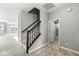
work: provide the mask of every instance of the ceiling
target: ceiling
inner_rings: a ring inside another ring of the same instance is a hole
[[[43,6],[44,8],[48,10],[56,6],[52,3],[45,3]]]
[[[62,6],[63,6],[67,3],[44,3],[42,4],[41,4],[43,8],[47,9],[45,10],[49,10]]]
[[[34,5],[35,6],[36,5],[40,5],[41,6],[48,11],[49,10],[56,8],[54,7],[58,7],[65,4],[63,3],[0,3],[0,11],[1,9],[4,10],[11,10],[24,9],[28,10],[29,9]]]

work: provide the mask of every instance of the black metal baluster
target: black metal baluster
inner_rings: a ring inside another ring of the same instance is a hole
[[[32,31],[34,30],[31,30],[31,45],[32,43],[32,38],[33,40],[32,35],[33,34]]]
[[[28,53],[29,45],[28,47],[29,39],[29,31],[27,29],[27,42],[26,43],[27,45],[26,48],[27,46],[26,53]]]
[[[38,24],[37,26],[37,36],[38,34]]]
[[[40,23],[39,25],[39,34],[40,32]]]
[[[37,32],[37,28],[36,30],[37,25],[35,28],[35,38],[36,40]]]
[[[36,37],[38,34],[38,28],[37,30],[38,26],[37,24],[36,29]]]
[[[39,34],[39,23],[37,27],[38,31],[38,36]]]
[[[35,28],[35,39],[37,35],[37,28],[36,30],[37,25]]]
[[[34,28],[32,31],[32,43],[34,39]]]
[[[31,46],[36,40],[36,38],[37,40],[40,35],[40,20],[34,27],[29,30],[27,30],[27,51],[26,51],[28,54],[28,50]]]
[[[30,32],[30,36],[29,34],[30,38],[29,41],[30,39],[29,43],[30,42],[29,46],[31,46],[31,30]]]
[[[32,31],[32,43],[33,41],[33,29]]]
[[[35,27],[34,29],[34,40],[35,38]]]
[[[39,35],[39,23],[37,27],[38,30],[37,33],[38,31],[37,35]]]

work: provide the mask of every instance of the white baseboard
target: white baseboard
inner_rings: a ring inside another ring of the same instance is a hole
[[[52,41],[47,43],[38,47],[34,49],[29,51],[29,53],[30,53],[43,47],[48,44],[52,42],[54,42],[54,40]]]
[[[29,51],[29,53],[30,53],[43,47],[48,44],[49,44],[49,42],[45,44],[38,47],[34,49]]]
[[[71,49],[60,46],[60,48],[70,51],[74,53],[75,53],[79,54],[79,52],[76,51]]]

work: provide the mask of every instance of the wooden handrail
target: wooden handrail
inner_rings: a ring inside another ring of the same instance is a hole
[[[40,22],[41,24],[41,21],[39,21],[36,25],[29,30],[29,32],[35,28]]]
[[[37,20],[34,22],[29,26],[22,31],[22,33],[23,33],[34,24],[40,20]]]

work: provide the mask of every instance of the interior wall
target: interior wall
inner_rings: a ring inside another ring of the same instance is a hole
[[[21,25],[22,23],[21,28],[22,31],[28,27],[28,26],[34,22],[32,14],[30,14],[27,12],[23,10],[21,12]]]
[[[21,31],[23,31],[25,29],[35,21],[33,18],[33,15],[28,13],[26,10],[21,10]],[[24,40],[26,40],[27,31],[23,32],[25,33],[21,33],[21,42]]]
[[[55,11],[50,12],[50,16],[52,20],[56,19],[57,17],[60,21],[60,40],[59,38],[60,42],[60,46],[74,50],[79,51],[79,14],[78,16],[79,12],[79,4],[78,3],[74,4],[76,3],[72,3],[70,4],[65,6]],[[53,25],[52,26],[53,28]]]

